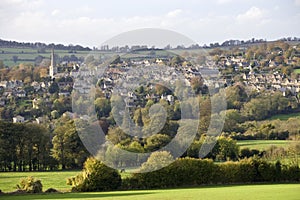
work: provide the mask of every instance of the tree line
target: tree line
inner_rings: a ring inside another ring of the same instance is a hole
[[[83,51],[88,51],[92,50],[88,47],[83,47],[80,45],[73,45],[71,44],[67,46],[62,44],[53,44],[55,43],[47,44],[39,42],[32,43],[28,42],[24,42],[10,41],[0,39],[0,47],[16,47],[20,48],[21,47],[30,48],[34,48],[38,49],[43,48],[51,49],[53,48],[58,50],[62,50]]]
[[[80,140],[75,128],[74,121],[68,119],[64,120],[61,118],[60,125],[56,124],[53,132],[50,131],[51,127],[46,127],[42,125],[31,123],[15,123],[0,121],[0,171],[42,171],[47,170],[70,169],[75,169],[82,168],[82,165],[88,156],[88,154]]]

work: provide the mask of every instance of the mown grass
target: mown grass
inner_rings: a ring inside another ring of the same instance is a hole
[[[71,186],[66,185],[66,179],[70,177],[74,176],[80,172],[78,171],[58,171],[56,172],[1,172],[0,175],[0,189],[4,192],[10,192],[16,190],[16,185],[19,183],[21,178],[26,178],[24,177],[32,176],[40,180],[42,180],[41,181],[43,185],[43,189],[46,190],[49,188],[54,188],[63,191],[67,191],[71,189]]]
[[[55,171],[53,172],[0,172],[0,189],[4,192],[11,192],[15,190],[16,190],[16,186],[20,181],[21,178],[25,178],[29,176],[35,177],[36,178],[42,181],[43,186],[43,190],[47,190],[49,188],[53,188],[57,189],[61,191],[69,191],[71,188],[71,186],[66,185],[66,179],[75,176],[82,171]],[[132,176],[131,170],[130,169],[126,169],[126,171],[121,173],[120,173],[122,178],[126,178]]]
[[[300,69],[296,69],[295,68],[294,73],[300,74]]]
[[[207,186],[199,188],[157,190],[124,191],[110,192],[75,193],[55,194],[24,195],[20,195],[0,196],[0,199],[11,200],[48,200],[52,199],[77,200],[81,199],[94,200],[104,200],[108,199],[121,200],[130,200],[134,199],[145,200],[193,200],[209,200],[213,199],[232,200],[240,199],[247,200],[256,200],[260,199],[269,200],[294,200],[299,199],[300,191],[300,184],[271,184],[269,185],[241,185],[219,186]]]
[[[283,147],[288,147],[289,144],[293,142],[292,141],[284,140],[241,140],[236,142],[240,146],[240,148],[244,148],[255,149],[262,151],[262,150],[266,150],[270,147],[272,146]]]

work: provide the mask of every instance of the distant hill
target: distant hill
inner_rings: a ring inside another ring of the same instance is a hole
[[[0,39],[0,48],[31,48],[36,49],[42,53],[46,50],[44,49],[51,49],[53,48],[57,50],[77,51],[88,51],[92,50],[88,47],[83,47],[79,45],[68,45],[68,46],[61,44],[53,44],[55,43],[47,44],[39,42],[32,43],[28,42],[21,42],[4,40]]]

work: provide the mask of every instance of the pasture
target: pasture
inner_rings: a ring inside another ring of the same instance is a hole
[[[294,73],[300,74],[300,69],[296,69],[295,68]]]
[[[237,141],[237,145],[239,145],[241,149],[242,148],[256,149],[261,151],[263,150],[267,150],[269,147],[274,146],[280,147],[284,147],[284,148],[288,146],[292,141],[284,140],[239,140],[241,141]]]
[[[43,190],[47,190],[49,188],[54,188],[61,191],[70,191],[71,187],[72,186],[66,185],[66,179],[75,176],[79,173],[81,172],[81,170],[79,171],[56,171],[50,172],[52,171],[40,172],[0,172],[0,189],[4,192],[11,192],[15,190],[16,190],[16,185],[19,183],[20,179],[25,178],[29,176],[31,176],[38,179],[42,181],[43,186]],[[132,175],[130,172],[131,171],[130,169],[125,172],[121,173],[122,178],[124,178],[128,177]]]
[[[51,50],[47,49],[45,52],[41,53],[38,52],[37,49],[29,48],[0,48],[0,60],[3,60],[4,64],[8,66],[14,66],[21,63],[34,63],[37,56],[41,56],[45,58],[49,58],[50,59]],[[69,52],[66,50],[55,50],[55,54],[59,55],[61,57],[74,55],[79,58],[80,57],[84,57],[84,58],[91,52],[87,51],[78,51],[75,53]],[[17,56],[17,60],[15,63],[13,60],[13,56]]]
[[[70,177],[74,176],[80,172],[78,171],[55,171],[53,172],[1,172],[0,175],[0,189],[4,192],[10,192],[16,190],[16,185],[19,183],[20,179],[25,178],[29,176],[32,176],[38,179],[40,179],[43,185],[43,189],[45,190],[49,188],[53,188],[57,189],[61,191],[67,191],[71,189],[71,186],[66,185],[66,179]]]
[[[300,184],[269,184],[267,185],[239,185],[217,186],[206,186],[195,188],[174,189],[158,190],[150,190],[128,191],[104,192],[80,193],[49,194],[27,195],[12,195],[8,196],[6,195],[0,196],[0,199],[11,200],[39,200],[46,199],[48,200],[53,199],[76,200],[80,199],[95,200],[107,200],[111,199],[118,200],[130,200],[134,199],[145,200],[150,200],[154,199],[159,200],[165,200],[169,199],[176,200],[200,200],[208,200],[212,199],[233,200],[237,199],[250,200],[255,200],[259,199],[270,200],[276,199],[277,200],[294,200],[299,199],[300,191]]]

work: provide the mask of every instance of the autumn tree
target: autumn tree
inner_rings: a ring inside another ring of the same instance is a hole
[[[58,160],[61,165],[62,165],[62,169],[78,167],[81,167],[83,162],[87,157],[88,154],[79,137],[73,120],[69,120],[64,123],[58,126],[54,129],[54,136],[52,140],[53,146],[53,157]]]

